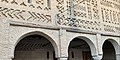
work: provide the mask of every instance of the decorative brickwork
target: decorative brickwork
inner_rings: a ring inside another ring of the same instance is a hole
[[[120,5],[118,0],[111,0],[113,1],[105,0],[101,0],[100,3],[102,7],[101,6],[102,19],[104,26],[104,31],[111,32],[120,32],[120,20],[119,22],[120,18],[119,20],[120,9]],[[108,8],[102,8],[104,7],[110,7]]]
[[[47,21],[45,22],[51,22],[51,16],[50,15],[46,15],[39,13],[28,11],[15,9],[10,8],[6,8],[0,7],[0,16],[3,17],[7,18],[20,19],[28,21],[32,21],[30,20],[37,22],[41,21],[43,22]]]
[[[67,6],[67,10],[65,11],[67,11],[67,15],[65,16],[61,14],[57,17],[59,17],[59,19],[58,23],[61,25],[63,25],[75,27],[86,29],[101,30],[101,28],[99,28],[100,24],[99,20],[98,22],[99,18],[99,14],[97,2],[96,0],[92,1],[88,0],[87,1],[83,0],[74,0],[73,2],[74,6],[72,7],[71,7],[70,2],[71,4],[70,0],[67,0],[66,2]],[[75,17],[70,17],[71,13],[70,14],[70,10],[72,8],[74,8],[73,12]]]
[[[48,4],[47,0],[34,0],[30,3],[26,0],[27,1],[21,0],[23,1],[15,0],[1,0],[1,2],[11,4],[19,5],[28,7],[35,8],[41,10],[51,10],[51,7],[48,6],[49,2]]]
[[[59,17],[58,24],[67,26],[76,27],[81,28],[79,29],[84,29],[97,30],[101,31],[114,32],[120,32],[120,20],[119,22],[120,18],[119,19],[120,11],[119,13],[120,9],[120,6],[119,1],[115,0],[111,1],[103,0],[98,1],[96,0],[73,0],[73,5],[75,6],[71,6],[71,2],[70,1],[72,0],[68,0],[66,1],[67,7],[66,5],[67,9],[68,10],[64,10],[67,11],[67,15],[66,12],[64,12],[57,17]],[[70,14],[71,15],[70,9],[73,8],[74,17],[73,15],[71,18]],[[102,8],[104,7],[110,7],[108,8]]]
[[[51,0],[31,0],[30,2],[26,0],[27,1],[21,0],[23,1],[17,0],[1,0],[0,4],[1,3],[3,3],[7,5],[11,5],[11,6],[15,5],[19,7],[24,7],[23,9],[19,9],[12,7],[9,8],[5,6],[3,7],[2,5],[0,8],[0,17],[16,19],[20,19],[24,21],[41,23],[41,22],[50,23],[52,22],[52,19],[56,21],[55,22],[62,27],[62,26],[71,27],[77,27],[79,29],[93,30],[109,32],[113,32],[115,33],[120,32],[120,14],[120,1],[118,0],[99,0],[101,1],[93,0],[54,0],[54,2],[51,2]],[[32,9],[32,11],[28,10],[31,9]],[[57,18],[57,20],[53,19],[56,18]],[[56,4],[51,4],[54,3]],[[55,13],[54,11],[55,9]],[[25,8],[27,9],[24,9]]]

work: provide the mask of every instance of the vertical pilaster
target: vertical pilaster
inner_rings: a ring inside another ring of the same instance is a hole
[[[93,59],[96,60],[101,60],[103,56],[102,45],[102,38],[101,34],[96,34],[96,38],[97,42],[96,41],[97,45],[97,51],[98,49],[97,55],[93,56]]]
[[[68,43],[66,39],[66,30],[64,29],[60,29],[59,39],[60,37],[59,41],[60,39],[60,57],[68,57],[68,50],[67,43]]]
[[[8,20],[4,19],[1,18],[0,21],[0,60],[11,60],[9,59],[14,56],[13,55],[11,52],[12,48],[13,47],[10,39],[9,40],[9,36],[10,26]]]
[[[103,54],[102,47],[102,38],[101,34],[97,34],[96,36],[97,40],[96,44],[97,42],[97,46],[98,54]]]

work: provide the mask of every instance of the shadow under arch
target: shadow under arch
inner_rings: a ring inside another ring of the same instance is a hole
[[[68,48],[67,46],[69,52],[69,47],[71,42],[76,38],[81,39],[87,43],[89,45],[91,53],[91,56],[96,56],[97,54],[97,50],[94,43],[88,38],[84,36],[78,36],[72,39],[71,40],[69,43]]]
[[[15,53],[15,49],[18,43],[24,38],[31,35],[39,35],[45,37],[49,42],[50,40],[51,45],[52,44],[55,51],[55,57],[58,57],[58,47],[54,39],[52,38],[48,35],[40,31],[31,31],[33,32],[29,32],[25,33],[18,38],[14,46],[14,51],[13,55]],[[11,57],[14,58],[14,57],[15,56]]]
[[[115,50],[116,55],[117,54],[120,54],[120,44],[119,46],[118,42],[111,38],[109,38],[105,40],[103,44],[107,41],[109,41],[113,46]]]

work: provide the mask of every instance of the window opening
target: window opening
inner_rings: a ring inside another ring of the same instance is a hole
[[[49,59],[49,52],[47,52],[47,59]]]
[[[74,57],[74,52],[71,52],[71,55],[73,59]]]
[[[28,3],[32,3],[32,0],[28,0]]]

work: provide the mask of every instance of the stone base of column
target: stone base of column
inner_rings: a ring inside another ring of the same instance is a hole
[[[102,55],[96,55],[92,56],[93,60],[101,60],[102,59]]]
[[[67,60],[69,58],[65,57],[59,57],[58,60]]]
[[[120,54],[116,54],[116,60],[120,60]]]

